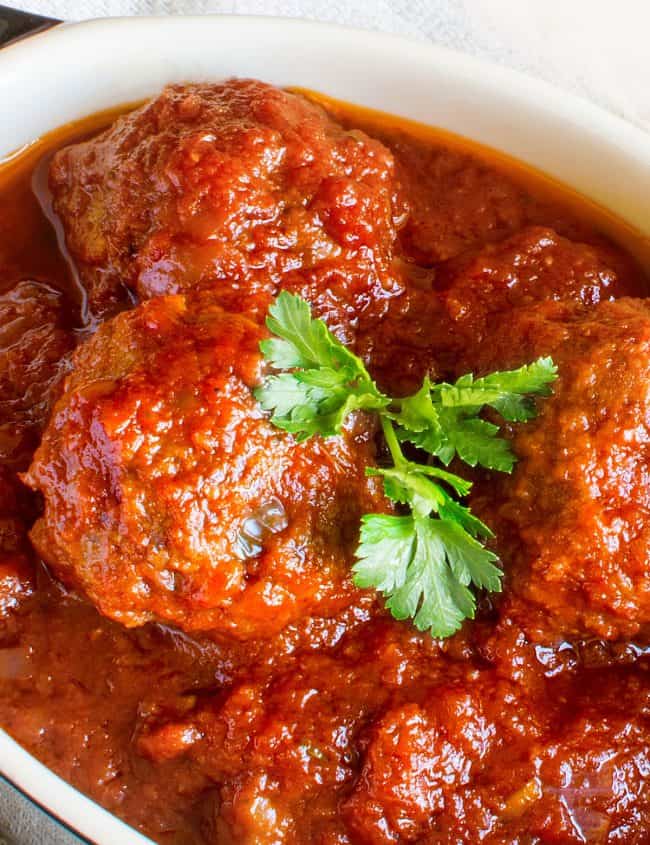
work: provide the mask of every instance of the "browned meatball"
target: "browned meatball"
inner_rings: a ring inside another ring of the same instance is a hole
[[[519,459],[512,476],[494,475],[476,487],[473,505],[495,530],[509,577],[513,612],[530,631],[538,626],[544,638],[564,636],[633,637],[650,629],[650,527],[647,519],[650,503],[650,305],[646,300],[623,299],[591,307],[557,302],[516,310],[487,338],[478,362],[478,372],[521,364],[543,354],[552,354],[560,370],[553,397],[542,402],[539,418],[517,428],[513,445]],[[543,612],[539,617],[531,614],[531,604]]]
[[[647,280],[638,266],[625,254],[613,246],[584,244],[566,239],[550,228],[534,226],[526,228],[504,240],[461,255],[439,266],[436,272],[436,289],[441,291],[450,318],[460,322],[469,318],[473,311],[483,323],[474,326],[479,344],[491,316],[511,308],[546,300],[570,300],[587,304],[628,296],[640,296],[647,293]]]
[[[430,689],[423,702],[392,708],[370,727],[362,756],[363,768],[350,798],[341,809],[356,842],[362,845],[388,845],[395,842],[435,844],[483,841],[495,845],[512,842],[611,843],[637,823],[644,827],[650,819],[650,796],[644,771],[649,761],[648,744],[650,689],[647,678],[615,672],[587,673],[571,686],[549,683],[543,695],[544,711],[539,706],[540,698],[525,696],[523,689],[498,679],[487,670],[460,684],[447,683]]]
[[[99,137],[60,151],[49,174],[55,207],[63,222],[69,248],[87,288],[93,311],[103,311],[124,294],[124,286],[142,298],[203,288],[215,289],[229,308],[264,308],[281,286],[302,292],[333,327],[349,333],[361,314],[371,307],[380,313],[384,300],[401,290],[389,276],[397,215],[392,156],[383,145],[359,132],[347,132],[307,99],[254,80],[231,80],[222,84],[172,85],[147,105],[125,116]]]
[[[188,694],[173,702],[164,702],[141,719],[136,734],[136,750],[158,763],[185,756],[196,761],[219,788],[220,801],[216,803],[213,841],[239,843],[275,841],[289,845],[323,842],[379,843],[425,841],[421,837],[442,817],[450,820],[457,809],[472,814],[472,802],[481,804],[481,794],[464,799],[463,790],[481,774],[483,758],[495,751],[510,762],[521,753],[495,734],[495,721],[503,722],[504,698],[511,700],[507,719],[517,717],[521,734],[535,736],[535,721],[511,684],[496,682],[492,671],[478,671],[470,661],[455,662],[439,654],[433,642],[413,634],[408,627],[377,620],[364,627],[363,636],[347,635],[333,653],[319,650],[289,659],[271,675],[261,673],[216,693]]]
[[[507,323],[510,310],[553,300],[591,304],[624,296],[643,296],[647,291],[647,280],[638,266],[616,247],[603,245],[597,246],[570,241],[548,227],[530,226],[500,242],[468,251],[428,271],[408,263],[401,268],[405,278],[410,278],[405,295],[390,302],[387,319],[362,334],[359,347],[380,379],[396,392],[416,390],[427,371],[437,377],[460,375],[473,370],[483,354],[483,345],[495,332],[501,322]]]
[[[541,842],[571,843],[613,841],[636,820],[645,827],[650,819],[650,792],[647,781],[650,680],[642,670],[567,671],[549,679],[535,659],[512,663],[519,682],[504,677],[490,665],[478,665],[467,655],[457,661],[406,627],[375,619],[359,634],[348,634],[333,651],[315,650],[289,657],[273,672],[255,671],[226,689],[187,692],[171,700],[153,691],[159,703],[141,709],[134,737],[136,751],[158,764],[194,763],[213,785],[206,803],[211,841],[232,843],[275,842],[290,845],[344,841],[361,845],[437,845],[480,841],[503,845],[534,832]]]
[[[35,582],[33,566],[33,555],[28,538],[28,528],[35,518],[35,510],[31,494],[19,481],[15,474],[7,466],[0,466],[0,649],[4,646],[13,634],[13,614],[23,606],[25,602],[34,592]]]
[[[45,497],[45,514],[31,533],[36,547],[62,580],[83,590],[103,613],[129,626],[160,619],[188,630],[228,631],[243,637],[269,635],[305,613],[328,613],[350,602],[355,594],[348,575],[362,513],[382,509],[383,499],[363,469],[372,456],[369,430],[326,441],[315,439],[299,444],[269,422],[250,392],[260,379],[262,329],[246,317],[225,312],[204,294],[190,299],[180,296],[155,298],[106,322],[75,354],[74,367],[25,480]]]
[[[15,621],[13,617],[34,591],[33,554],[29,544],[27,532],[35,517],[34,497],[20,482],[15,472],[27,467],[60,385],[74,344],[74,337],[65,318],[61,293],[47,285],[34,281],[20,281],[4,291],[0,298],[0,642],[11,641]]]
[[[24,467],[41,431],[68,365],[69,356],[74,344],[74,337],[65,321],[61,294],[49,286],[33,281],[21,281],[0,296],[0,458],[6,463]]]

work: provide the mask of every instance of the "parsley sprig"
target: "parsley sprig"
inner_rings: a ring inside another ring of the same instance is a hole
[[[471,482],[444,468],[456,457],[471,465],[510,473],[516,461],[508,440],[501,436],[499,426],[479,416],[488,406],[509,422],[524,422],[537,415],[533,395],[548,396],[558,371],[551,358],[542,358],[516,370],[495,373],[476,379],[467,374],[453,383],[433,383],[426,377],[419,391],[404,398],[390,398],[380,391],[361,360],[335,338],[322,321],[312,317],[309,305],[298,296],[282,291],[270,309],[266,324],[273,336],[260,344],[264,359],[279,373],[268,376],[254,394],[264,409],[273,413],[272,423],[300,440],[316,435],[327,437],[339,435],[348,416],[358,410],[377,413],[392,463],[389,467],[367,467],[367,474],[382,477],[386,496],[402,508],[400,515],[370,513],[362,517],[360,539],[353,568],[355,585],[381,591],[394,618],[411,620],[420,631],[429,630],[434,637],[446,637],[455,632],[466,618],[473,618],[477,602],[472,588],[500,591],[502,575],[496,555],[482,544],[494,536],[488,527],[458,500],[470,492]],[[405,442],[426,453],[422,462],[412,460],[402,451]]]

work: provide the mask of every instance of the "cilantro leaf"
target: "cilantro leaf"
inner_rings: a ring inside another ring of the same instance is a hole
[[[269,309],[269,315],[266,320],[267,329],[276,337],[261,342],[261,350],[266,360],[278,369],[349,365],[356,368],[360,362],[358,358],[348,351],[329,331],[323,321],[313,319],[309,305],[301,297],[282,291]]]
[[[441,414],[449,446],[460,459],[472,467],[478,465],[504,472],[511,472],[515,462],[515,457],[511,449],[510,442],[499,435],[499,427],[478,417],[467,417],[453,409],[444,408]],[[444,464],[449,464],[449,455],[440,455]]]
[[[439,458],[447,466],[456,455],[467,464],[473,467],[478,465],[504,472],[511,472],[515,462],[509,441],[499,436],[499,427],[478,417],[468,417],[464,413],[453,408],[442,408],[439,415],[440,435],[436,433],[433,438],[428,430],[414,433],[402,429],[398,433],[400,439],[408,441]]]
[[[386,594],[403,585],[406,579],[406,572],[413,555],[414,536],[413,531],[413,519],[409,516],[398,516],[378,514],[369,514],[362,517],[361,522],[360,542],[356,552],[357,562],[353,567],[355,585],[362,588],[373,588]]]
[[[536,415],[535,403],[530,394],[549,395],[551,382],[557,377],[557,369],[550,358],[540,358],[536,362],[511,371],[493,373],[477,380],[470,374],[461,377],[453,384],[444,383],[432,384],[427,378],[417,393],[398,401],[399,409],[391,412],[391,419],[398,423],[397,437],[403,442],[407,441],[436,457],[446,466],[457,456],[470,466],[478,465],[504,472],[511,472],[515,462],[509,441],[501,436],[498,426],[477,416],[485,406],[490,406],[508,421],[527,421]]]
[[[475,616],[476,600],[468,585],[499,591],[501,572],[494,564],[496,556],[466,534],[458,524],[450,520],[371,515],[363,518],[360,543],[357,552],[357,561],[353,568],[355,584],[360,587],[373,587],[385,595],[387,607],[397,619],[412,618],[418,630],[429,630],[434,637],[447,637],[456,632],[464,620]]]
[[[435,429],[441,430],[438,424],[438,412],[432,401],[432,390],[433,386],[428,376],[425,376],[422,387],[414,394],[397,401],[398,410],[389,410],[388,414],[392,420],[405,429],[411,432],[430,432]]]
[[[471,482],[457,475],[439,468],[405,461],[403,465],[398,468],[369,468],[365,471],[368,475],[383,476],[385,485],[387,481],[395,489],[399,488],[404,491],[399,495],[386,492],[387,495],[397,501],[406,503],[411,495],[419,495],[427,499],[431,499],[433,503],[430,509],[435,509],[435,503],[438,498],[437,491],[440,487],[430,479],[437,478],[448,484],[458,495],[465,496],[471,491]]]
[[[457,523],[470,535],[475,538],[482,538],[493,539],[494,535],[490,528],[471,512],[469,508],[462,505],[443,490],[441,488],[440,495],[440,499],[438,503],[437,512],[441,519],[449,520]]]
[[[516,370],[495,373],[476,379],[469,373],[453,383],[433,383],[427,377],[416,394],[395,400],[380,392],[362,361],[331,334],[323,322],[313,318],[308,304],[298,297],[283,291],[270,309],[266,324],[273,336],[259,345],[267,363],[280,372],[268,376],[254,393],[263,408],[272,413],[271,422],[300,440],[316,435],[327,437],[339,435],[348,416],[358,410],[377,413],[393,466],[366,468],[366,474],[382,477],[385,495],[406,513],[363,515],[353,571],[356,586],[376,589],[386,598],[386,606],[396,619],[411,619],[417,628],[443,638],[456,632],[466,618],[474,618],[476,603],[473,589],[500,590],[502,576],[495,554],[480,542],[494,536],[488,527],[457,499],[469,494],[472,482],[431,462],[433,457],[446,467],[456,457],[468,464],[510,473],[516,460],[508,440],[500,435],[499,425],[478,416],[488,406],[509,422],[524,422],[537,414],[533,396],[548,396],[558,371],[550,358],[544,358]],[[407,441],[430,456],[422,463],[405,457],[400,444]]]
[[[497,556],[468,534],[458,522],[447,519],[440,519],[435,523],[440,537],[444,545],[446,555],[452,571],[461,584],[467,585],[472,584],[477,587],[495,591],[500,591],[502,573],[500,569],[494,565]]]
[[[438,415],[435,429],[414,432],[404,428],[397,429],[397,436],[403,442],[409,442],[439,459],[444,465],[448,465],[456,455],[471,467],[478,465],[504,472],[511,472],[515,462],[509,441],[499,436],[499,427],[478,417],[468,417],[461,411],[451,408],[442,408]]]
[[[525,421],[535,416],[536,412],[531,395],[546,396],[550,394],[550,385],[557,377],[557,368],[550,357],[546,357],[514,370],[494,373],[478,379],[469,374],[461,377],[453,384],[442,383],[433,387],[442,406],[457,408],[462,407],[472,409],[474,413],[484,406],[489,406],[501,414],[507,421]]]
[[[327,437],[341,433],[343,424],[351,412],[358,410],[378,410],[386,406],[389,400],[380,393],[361,360],[340,343],[329,331],[323,321],[312,318],[309,305],[298,296],[282,292],[268,311],[267,326],[276,336],[262,341],[259,345],[267,363],[278,369],[288,369],[293,371],[269,376],[253,393],[264,409],[273,413],[272,422],[301,440],[317,434]]]
[[[418,630],[430,630],[434,637],[448,636],[459,628],[465,618],[474,618],[475,600],[469,586],[497,591],[501,589],[501,571],[493,564],[497,557],[477,540],[477,536],[492,536],[490,530],[467,509],[454,500],[443,488],[423,473],[434,468],[409,462],[399,469],[368,469],[369,474],[384,476],[385,493],[397,502],[410,504],[413,516],[366,515],[362,519],[361,538],[357,553],[357,562],[353,567],[355,585],[362,587],[374,587],[387,598],[386,606],[397,619],[412,618]],[[442,480],[447,482],[458,477],[442,471]],[[439,518],[430,517],[433,510]]]
[[[271,377],[256,389],[256,397],[258,401],[265,410],[273,410],[279,419],[290,417],[294,410],[306,406],[317,405],[327,397],[326,391],[317,392],[308,385],[301,382],[289,374],[283,374]]]

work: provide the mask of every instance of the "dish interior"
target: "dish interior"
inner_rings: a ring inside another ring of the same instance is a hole
[[[172,86],[151,102],[102,113],[61,128],[5,160],[0,173],[0,725],[62,778],[159,843],[430,843],[444,841],[641,843],[650,827],[648,477],[650,338],[647,241],[602,208],[506,157],[443,132],[301,90],[283,91],[254,81]],[[365,467],[385,468],[389,453],[373,413],[352,415],[341,434],[302,441],[274,425],[253,392],[268,375],[258,352],[268,311],[282,290],[298,295],[365,364],[382,393],[397,398],[415,393],[423,383],[510,370],[551,355],[560,375],[549,396],[535,400],[535,420],[506,422],[489,410],[483,422],[499,424],[518,461],[510,474],[473,466],[462,468],[473,489],[462,500],[496,535],[486,541],[504,575],[502,591],[475,590],[476,614],[446,636],[393,617],[380,590],[362,589],[352,581],[362,515],[406,516]]]

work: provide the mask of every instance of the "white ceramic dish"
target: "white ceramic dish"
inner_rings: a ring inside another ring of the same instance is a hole
[[[627,123],[545,84],[493,65],[433,46],[386,35],[290,19],[210,16],[206,17],[112,19],[64,25],[21,41],[0,52],[0,158],[59,125],[107,107],[155,94],[166,82],[217,79],[233,75],[258,77],[280,85],[299,85],[359,104],[431,124],[501,150],[537,168],[611,210],[650,238],[650,136]],[[45,768],[0,730],[0,772],[41,806],[87,838],[102,845],[142,845],[147,841]]]

